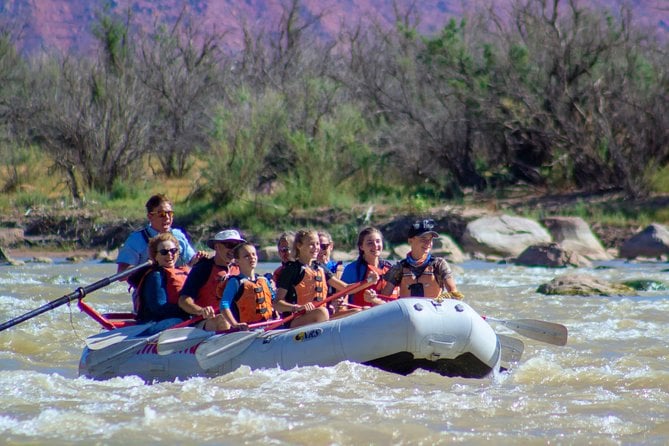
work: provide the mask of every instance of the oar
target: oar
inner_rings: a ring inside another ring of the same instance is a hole
[[[203,341],[203,340],[218,334],[235,332],[240,330],[232,330],[225,332],[220,332],[208,331],[193,327],[184,327],[182,328],[169,329],[162,332],[159,337],[157,343],[157,352],[161,355],[165,355],[185,350]],[[281,322],[280,320],[269,320],[271,321],[261,322],[249,325],[249,329],[257,328]]]
[[[88,337],[85,341],[88,348],[92,350],[99,350],[120,342],[127,338],[136,336],[143,332],[153,324],[138,324],[106,331],[93,336]]]
[[[50,302],[38,308],[6,322],[0,325],[0,331],[4,330],[36,316],[58,307],[76,299],[82,299],[88,294],[126,277],[141,269],[151,265],[151,260],[113,275],[86,286]]]
[[[369,287],[373,285],[371,279],[367,279],[350,285],[319,302],[313,302],[315,307],[317,308],[345,295],[352,294]],[[294,313],[273,324],[267,326],[264,330],[272,330],[286,323],[291,321],[297,317],[304,315],[306,312],[303,310],[296,313]]]
[[[109,346],[102,350],[97,350],[95,354],[89,353],[86,358],[86,366],[90,369],[97,367],[103,367],[114,361],[119,362],[123,361],[124,359],[133,355],[141,348],[146,345],[157,340],[162,332],[160,332],[150,336],[134,340],[130,340],[126,342],[119,342]],[[181,322],[169,328],[176,328],[185,327],[200,320],[200,317]]]
[[[217,367],[240,354],[249,347],[252,342],[265,332],[259,329],[254,331],[240,331],[227,334],[204,341],[196,350],[195,355],[200,366],[205,370]]]
[[[568,336],[567,328],[563,325],[546,321],[531,319],[524,319],[504,320],[495,318],[488,316],[482,316],[485,320],[499,323],[528,338],[544,342],[555,345],[562,346],[566,345]]]
[[[506,363],[515,363],[519,361],[521,357],[524,350],[524,343],[520,339],[500,334],[496,334],[500,342],[501,350],[501,360]]]

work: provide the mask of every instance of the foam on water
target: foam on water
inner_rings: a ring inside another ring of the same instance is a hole
[[[666,366],[669,359],[669,294],[663,290],[640,292],[638,297],[557,297],[536,294],[537,287],[565,270],[534,269],[474,262],[466,264],[457,279],[468,303],[481,313],[503,319],[536,318],[565,324],[571,332],[567,346],[559,347],[532,341],[498,324],[495,330],[522,339],[526,345],[522,360],[509,371],[484,380],[452,379],[421,371],[403,377],[345,361],[333,367],[306,367],[285,371],[274,369],[253,371],[244,367],[224,376],[147,385],[136,377],[96,381],[77,377],[76,369],[84,338],[99,331],[99,327],[74,306],[63,306],[0,333],[0,436],[8,443],[197,444],[498,444],[664,444],[669,442],[669,373]],[[115,272],[114,265],[64,265],[32,266],[0,270],[0,315],[7,320]],[[613,263],[613,269],[587,271],[611,281],[643,277],[667,281],[660,265]],[[99,311],[128,311],[130,302],[125,283],[115,283],[85,298]]]

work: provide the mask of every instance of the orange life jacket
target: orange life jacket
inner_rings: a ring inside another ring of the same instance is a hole
[[[298,305],[304,305],[310,302],[317,301],[319,302],[324,300],[327,296],[327,283],[325,283],[325,274],[323,269],[320,265],[314,269],[310,266],[303,265],[302,269],[304,272],[304,276],[300,282],[294,286]]]
[[[179,294],[185,282],[190,268],[186,266],[180,266],[182,267],[168,268],[158,268],[165,281],[165,289],[169,304],[178,305]],[[133,305],[135,314],[139,314],[141,303],[141,296],[144,279],[156,268],[149,268],[143,275],[133,293]]]
[[[195,300],[195,303],[202,307],[212,306],[215,309],[218,309],[227,277],[239,274],[239,270],[236,265],[224,266],[220,266],[213,263],[211,269],[208,279],[203,286],[199,289],[198,294]]]
[[[228,272],[222,271],[216,278],[215,285],[215,289],[214,293],[215,299],[210,305],[214,307],[214,309],[218,309],[226,286],[228,281],[230,277],[235,276],[240,274],[239,267],[236,265],[229,265],[227,271]]]
[[[238,322],[253,323],[270,320],[273,312],[272,299],[272,294],[267,279],[260,276],[254,281],[246,277],[240,281],[240,292],[234,302],[238,311]]]
[[[441,288],[436,279],[434,274],[433,259],[429,260],[427,265],[411,268],[406,260],[401,260],[402,270],[402,277],[399,286],[399,297],[409,297],[409,296],[435,298],[440,294]],[[414,290],[422,288],[420,286],[416,287],[417,284],[422,285],[423,294],[421,296]]]
[[[376,285],[369,288],[378,292],[378,293],[382,292],[385,287],[387,283],[383,278],[383,274],[391,268],[389,262],[384,268],[378,268],[372,265],[366,264],[367,268],[364,279],[367,279],[371,271],[375,271],[379,276],[380,278]],[[364,292],[367,290],[363,290],[358,292],[353,295],[352,304],[359,306],[368,306],[371,304],[364,300]],[[396,295],[397,293],[396,289],[393,290],[393,295]]]

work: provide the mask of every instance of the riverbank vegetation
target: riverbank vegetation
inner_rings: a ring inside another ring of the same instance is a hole
[[[259,234],[302,224],[311,216],[333,224],[331,213],[341,210],[361,222],[372,204],[393,213],[424,213],[437,204],[469,205],[508,199],[521,190],[529,196],[579,192],[583,197],[613,192],[617,200],[599,203],[575,200],[558,211],[600,220],[668,221],[666,207],[629,210],[629,202],[669,190],[669,69],[666,63],[669,46],[634,21],[632,9],[605,12],[581,8],[575,2],[535,0],[516,2],[510,11],[490,10],[449,21],[437,35],[420,35],[412,10],[396,11],[396,28],[343,26],[338,41],[319,41],[318,28],[324,16],[301,17],[299,0],[290,1],[279,21],[262,29],[241,23],[242,48],[233,51],[226,43],[227,31],[207,34],[184,13],[175,24],[156,24],[152,30],[136,28],[131,12],[122,17],[100,10],[93,32],[100,43],[96,55],[20,54],[13,48],[14,30],[6,25],[0,36],[0,181],[2,214],[84,209],[101,219],[110,214],[140,222],[146,197],[158,191],[173,196],[181,225],[234,225]],[[341,228],[339,236],[348,240],[354,231]]]

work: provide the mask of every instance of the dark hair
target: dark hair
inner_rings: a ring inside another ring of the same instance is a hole
[[[170,200],[166,195],[162,194],[155,194],[149,198],[145,205],[148,214],[154,209],[164,203],[173,204]]]
[[[383,241],[383,235],[380,230],[374,227],[367,227],[360,231],[357,241],[357,246],[359,254],[359,260],[363,261],[363,256],[364,254],[362,248],[363,243],[366,236],[374,233],[378,233],[381,237]]]

